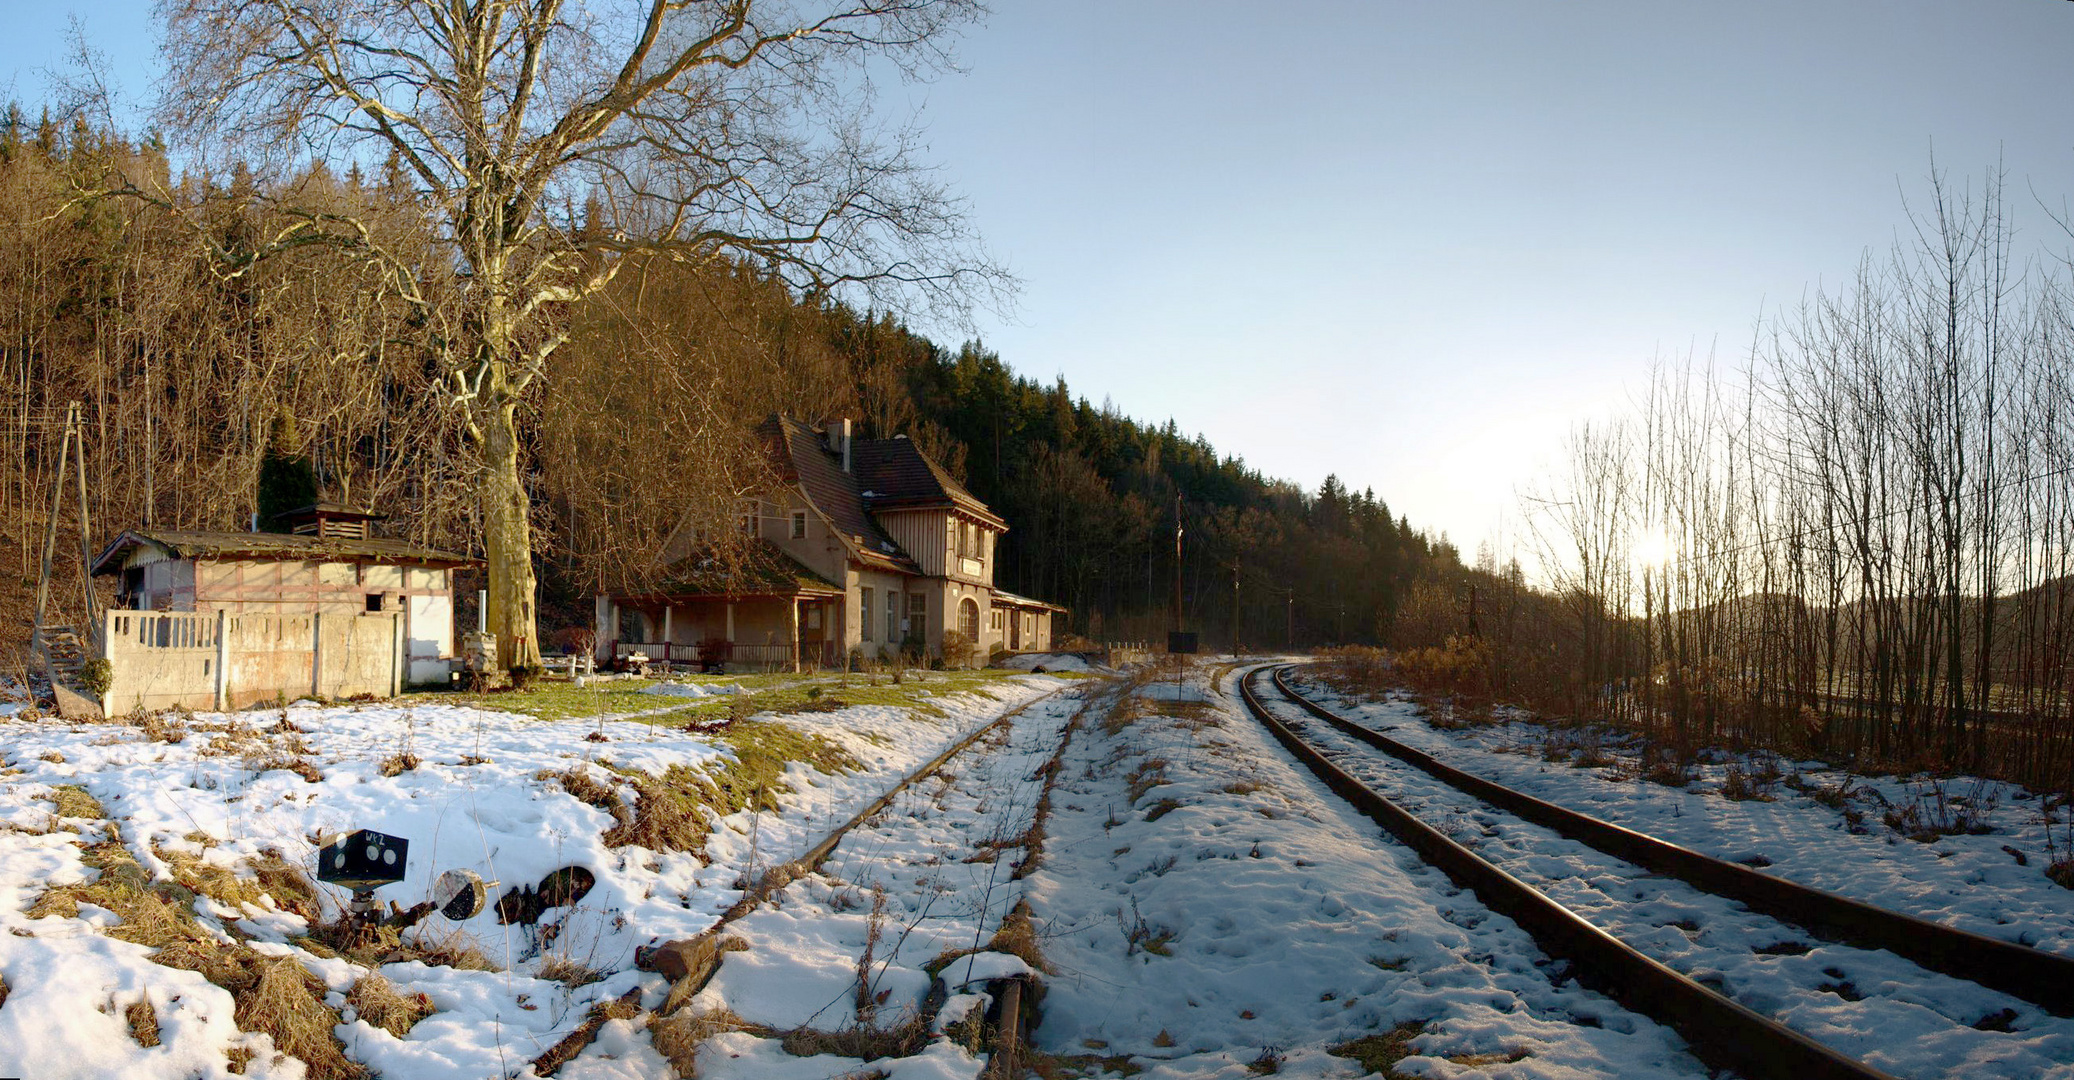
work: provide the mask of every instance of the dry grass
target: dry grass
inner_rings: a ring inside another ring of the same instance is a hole
[[[611,811],[620,821],[601,838],[610,847],[637,845],[657,851],[679,851],[702,853],[711,828],[703,807],[723,804],[722,792],[703,773],[682,765],[671,765],[660,778],[634,769],[621,772],[638,794],[631,812],[616,803]]]
[[[363,1067],[347,1059],[333,1031],[342,1021],[340,1014],[323,1003],[326,990],[293,957],[260,957],[255,954],[246,969],[254,976],[251,985],[241,991],[231,987],[236,1005],[235,1020],[241,1030],[267,1032],[278,1049],[306,1063],[312,1080],[360,1080],[368,1075]]]
[[[323,958],[341,957],[372,969],[382,964],[415,960],[431,966],[445,966],[460,970],[489,971],[501,970],[490,958],[475,948],[470,938],[457,928],[443,935],[427,933],[421,929],[414,940],[405,942],[396,927],[383,925],[368,928],[339,923],[316,927],[308,937],[295,939],[294,944]]]
[[[62,818],[105,819],[105,812],[99,801],[79,785],[59,785],[54,788],[50,797],[57,815]]]
[[[544,980],[560,982],[572,988],[588,985],[602,980],[608,973],[573,958],[554,955],[541,963],[537,977]]]
[[[420,757],[414,753],[400,752],[383,759],[377,768],[383,777],[394,777],[416,769],[422,762]]]
[[[1335,1045],[1327,1050],[1331,1055],[1351,1059],[1361,1066],[1364,1074],[1379,1074],[1392,1080],[1405,1076],[1395,1070],[1395,1064],[1417,1052],[1410,1048],[1410,1042],[1423,1032],[1423,1023],[1408,1023],[1399,1025],[1388,1032],[1366,1036]]]
[[[248,758],[247,768],[254,773],[282,770],[294,773],[309,783],[318,783],[324,779],[324,774],[314,763],[302,757],[286,753],[275,752],[260,756]]]
[[[143,735],[150,741],[168,744],[183,743],[189,733],[185,721],[192,718],[180,713],[169,716],[165,713],[154,712],[141,715],[138,722]]]
[[[572,766],[559,772],[543,769],[535,774],[536,780],[556,782],[566,793],[578,800],[617,817],[623,814],[624,808],[616,788],[593,777],[585,767]]]
[[[400,1038],[404,1037],[414,1025],[437,1010],[426,994],[403,995],[385,978],[377,972],[370,972],[356,983],[346,995],[346,1002],[355,1009],[359,1018]]]
[[[151,1048],[161,1044],[158,1021],[147,998],[133,1003],[124,1010],[126,1022],[130,1036],[140,1047]]]
[[[654,1049],[669,1061],[679,1076],[688,1077],[698,1076],[695,1067],[698,1048],[708,1038],[721,1033],[743,1031],[762,1034],[767,1031],[724,1009],[698,1013],[681,1011],[668,1015],[657,1014],[650,1021],[651,1042]]]
[[[1170,763],[1164,758],[1154,757],[1141,761],[1127,776],[1129,802],[1133,805],[1155,787],[1166,785],[1170,782],[1165,773]]]
[[[1055,973],[1042,954],[1030,908],[1026,901],[1019,900],[1003,919],[995,934],[986,946],[986,950],[1018,956],[1034,970],[1049,974]]]
[[[830,1032],[802,1028],[784,1033],[780,1044],[786,1052],[798,1058],[824,1054],[867,1060],[908,1057],[918,1053],[930,1042],[931,1031],[919,1015],[909,1017],[894,1027],[883,1029],[861,1024]]]

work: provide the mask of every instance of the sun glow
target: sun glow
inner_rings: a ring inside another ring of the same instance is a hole
[[[1670,541],[1667,535],[1660,529],[1652,529],[1639,534],[1635,538],[1633,544],[1633,555],[1637,562],[1645,568],[1654,569],[1660,568],[1670,561],[1673,553]]]

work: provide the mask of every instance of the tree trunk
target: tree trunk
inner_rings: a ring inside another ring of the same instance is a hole
[[[481,418],[483,469],[480,491],[486,563],[489,627],[497,637],[499,665],[507,669],[519,664],[539,664],[540,654],[536,628],[536,584],[532,563],[528,496],[520,479],[518,435],[516,425],[517,402],[499,393]]]

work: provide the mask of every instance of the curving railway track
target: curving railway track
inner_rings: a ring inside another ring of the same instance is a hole
[[[1982,1069],[2005,1075],[2057,1074],[2057,1056],[2005,1033],[2014,1017],[2049,1027],[2074,1010],[2074,961],[1906,916],[1779,879],[1548,803],[1462,771],[1323,708],[1288,686],[1285,667],[1262,667],[1240,680],[1241,698],[1268,730],[1331,789],[1492,908],[1527,929],[1551,956],[1569,962],[1578,980],[1678,1030],[1708,1062],[1752,1077],[1889,1077],[1864,1059],[1896,1060],[1882,1045],[1886,1040],[1929,1039],[1943,1056],[1935,1071],[1923,1072],[1916,1053],[1909,1075],[1963,1075]],[[1848,1020],[1810,1002],[1839,1003]],[[1257,685],[1270,671],[1275,689],[1265,695]]]

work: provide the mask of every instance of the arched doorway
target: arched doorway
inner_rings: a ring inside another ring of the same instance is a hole
[[[959,629],[969,649],[976,650],[981,645],[980,634],[979,608],[975,601],[969,597],[962,600],[959,606]]]

